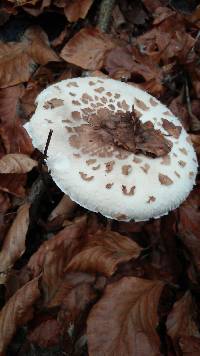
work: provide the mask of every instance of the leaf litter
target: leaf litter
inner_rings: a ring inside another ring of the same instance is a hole
[[[35,110],[35,99],[39,92],[49,85],[63,79],[89,75],[105,76],[124,81],[148,91],[171,109],[179,118],[189,134],[199,159],[200,155],[200,124],[199,120],[200,66],[199,49],[200,9],[198,1],[139,0],[135,2],[117,0],[111,14],[108,33],[102,32],[98,21],[101,2],[88,0],[80,1],[35,0],[28,1],[2,0],[0,12],[0,24],[2,31],[0,46],[0,229],[0,282],[5,287],[0,289],[0,355],[9,354],[22,355],[26,354],[43,355],[47,354],[88,355],[119,355],[133,356],[166,355],[199,355],[200,344],[199,325],[200,306],[199,302],[200,284],[199,252],[200,248],[200,188],[198,175],[195,188],[186,201],[170,216],[158,220],[139,223],[110,221],[97,214],[88,212],[63,195],[51,180],[45,178],[46,169],[42,156],[33,147],[31,141],[23,127]],[[179,127],[170,126],[164,122],[167,132],[175,137],[179,136]],[[42,180],[44,190],[37,192],[36,182]],[[161,176],[163,184],[170,184]],[[166,294],[166,287],[172,292]],[[55,25],[50,27],[52,19]]]

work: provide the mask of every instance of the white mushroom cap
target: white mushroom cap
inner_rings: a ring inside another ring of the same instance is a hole
[[[188,135],[177,118],[162,104],[156,99],[144,91],[122,82],[110,79],[89,77],[64,80],[42,91],[36,101],[38,105],[35,113],[29,123],[25,127],[32,139],[34,146],[43,152],[47,139],[49,130],[53,129],[53,133],[48,150],[47,164],[53,179],[62,191],[69,195],[71,199],[75,201],[82,206],[92,211],[99,212],[105,216],[114,219],[128,221],[132,219],[140,221],[159,217],[178,207],[186,198],[194,185],[197,171],[197,158]],[[95,135],[90,139],[90,135],[83,136],[85,131],[90,126],[85,118],[95,114],[99,109],[104,108],[114,112],[121,111],[131,111],[132,105],[141,115],[140,119],[143,124],[150,120],[153,124],[155,129],[160,131],[172,143],[171,151],[163,157],[151,158],[142,153],[136,154],[121,148],[103,144],[95,141]]]

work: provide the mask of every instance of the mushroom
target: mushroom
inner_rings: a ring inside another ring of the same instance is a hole
[[[173,115],[169,109],[148,93],[134,86],[112,79],[93,77],[67,79],[50,86],[39,94],[36,101],[37,107],[34,115],[25,127],[31,138],[34,146],[43,152],[49,131],[54,130],[48,150],[47,164],[53,179],[61,190],[74,201],[91,211],[98,212],[109,218],[127,221],[131,220],[142,221],[159,217],[178,207],[186,198],[194,185],[197,171],[197,162],[196,155],[188,135],[178,119]]]

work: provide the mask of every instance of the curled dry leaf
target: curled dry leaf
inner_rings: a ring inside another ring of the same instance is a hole
[[[69,0],[66,5],[64,9],[65,16],[66,16],[69,22],[75,22],[80,18],[84,19],[86,16],[93,2],[93,0],[75,0],[73,1]]]
[[[29,224],[29,212],[30,204],[24,203],[18,210],[17,215],[10,228],[4,240],[2,248],[0,252],[0,284],[5,283],[7,275],[8,270],[12,267],[18,258],[24,253],[25,247],[25,239]]]
[[[40,291],[38,285],[38,279],[33,279],[17,291],[8,301],[0,311],[0,336],[1,334],[0,343],[0,355],[4,354],[7,347],[15,333],[18,327],[23,325],[32,318],[33,309],[32,308],[33,305],[40,296]]]
[[[64,60],[68,62],[76,65],[84,69],[95,70],[99,69],[102,67],[105,55],[107,51],[115,47],[115,43],[113,39],[107,34],[103,33],[99,30],[94,28],[84,28],[74,35],[74,37],[68,41],[68,42],[64,47],[61,52],[61,56]]]
[[[51,221],[56,218],[60,216],[65,216],[66,218],[71,215],[72,211],[73,212],[77,205],[74,201],[71,200],[69,196],[65,195],[64,195],[58,204],[51,213],[48,219],[50,221]]]
[[[160,281],[153,281],[132,277],[125,277],[120,280],[112,284],[107,287],[103,296],[97,304],[92,308],[87,321],[87,331],[89,352],[90,356],[111,355],[141,356],[152,355],[160,355],[159,351],[160,341],[156,329],[158,322],[157,310],[160,297],[164,284]]]
[[[21,41],[19,42],[10,42],[6,43],[0,42],[0,87],[4,88],[8,86],[16,85],[16,84],[28,81],[35,68],[35,64],[45,64],[51,61],[59,61],[59,59],[55,52],[50,48],[47,36],[45,32],[41,28],[37,27],[30,27],[25,33]]]
[[[26,173],[30,171],[35,167],[37,166],[37,161],[36,161],[32,159],[28,156],[24,154],[20,154],[15,153],[17,154],[9,154],[5,155],[1,160],[0,158],[0,173]]]
[[[13,123],[16,116],[16,112],[18,108],[19,104],[19,100],[22,96],[24,92],[24,88],[22,84],[17,85],[9,87],[2,89],[0,89],[0,111],[1,123],[5,124]]]
[[[96,234],[87,236],[87,241],[85,245],[81,251],[76,255],[75,255],[66,267],[65,271],[75,271],[77,270],[82,271],[93,272],[97,272],[110,276],[116,271],[118,263],[127,261],[133,258],[137,258],[142,250],[139,245],[127,237],[120,234],[116,232],[102,231],[98,231]]]

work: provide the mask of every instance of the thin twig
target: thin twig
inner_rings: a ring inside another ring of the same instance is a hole
[[[185,83],[185,89],[186,97],[187,109],[189,114],[191,118],[191,127],[192,131],[199,131],[200,129],[200,122],[197,117],[193,114],[191,104],[189,89],[188,82],[186,78]]]
[[[108,32],[111,18],[112,12],[113,9],[115,4],[116,0],[102,0],[101,2],[99,16],[98,23],[97,25],[100,30],[104,32]]]

